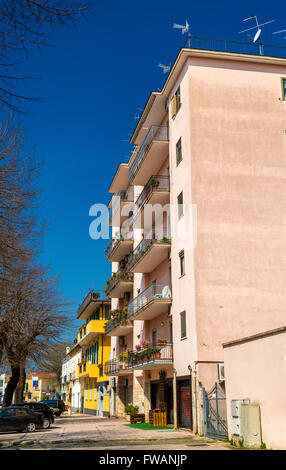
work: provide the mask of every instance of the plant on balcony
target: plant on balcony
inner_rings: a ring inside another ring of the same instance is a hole
[[[163,346],[167,344],[167,339],[165,338],[163,339],[159,338],[158,341],[158,345]]]
[[[141,351],[142,348],[140,344],[137,344],[135,347],[135,348],[137,352]]]
[[[151,183],[152,188],[157,188],[159,186],[160,182],[158,179],[152,178]]]
[[[150,342],[146,340],[142,340],[141,344],[142,348],[146,349],[147,348],[150,346]]]
[[[160,241],[160,242],[165,243],[170,243],[170,239],[164,236]]]

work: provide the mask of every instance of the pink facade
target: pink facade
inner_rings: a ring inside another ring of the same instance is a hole
[[[273,330],[233,342],[224,345],[224,356],[226,380],[229,435],[232,435],[232,424],[231,401],[240,399],[241,400],[247,399],[252,403],[258,404],[260,408],[262,440],[266,445],[268,449],[286,449],[286,400],[285,396],[286,378],[286,327],[277,330]]]
[[[134,274],[133,291],[128,302],[129,315],[135,299],[137,311],[129,317],[133,323],[133,348],[143,339],[152,340],[152,331],[156,330],[156,338],[162,337],[173,343],[172,364],[152,364],[151,372],[145,367],[133,371],[133,400],[147,411],[152,399],[147,384],[159,379],[159,371],[165,370],[166,376],[177,382],[179,392],[177,411],[179,424],[187,423],[196,431],[202,430],[201,401],[202,388],[210,389],[217,380],[217,365],[224,360],[222,343],[284,325],[286,295],[284,285],[286,241],[285,232],[285,181],[286,177],[285,154],[286,104],[281,98],[281,78],[286,76],[285,60],[265,57],[182,49],[168,77],[162,92],[151,94],[130,142],[136,146],[129,163],[118,171],[111,186],[111,190],[134,188],[134,203],[153,176],[169,176],[168,202],[171,208],[170,218],[164,213],[163,224],[171,223],[172,234],[170,248],[155,242],[133,268]],[[190,414],[180,416],[187,403],[179,404],[187,394],[179,391],[188,389],[187,381],[194,396]],[[144,312],[140,310],[138,302],[146,302],[148,286],[161,286]],[[133,254],[137,252],[142,240],[142,228],[134,223]],[[131,344],[130,335],[123,340],[113,335],[112,340],[117,353]],[[180,106],[174,111],[174,97],[179,87]],[[167,286],[171,286],[171,305],[161,292],[167,293]],[[179,217],[178,201],[183,197],[183,215]],[[122,304],[122,299],[112,299],[112,309]],[[154,189],[154,200],[167,200]],[[178,145],[181,141],[181,159],[178,163]],[[153,140],[143,147],[153,131]],[[184,255],[184,273],[182,269],[182,251]]]

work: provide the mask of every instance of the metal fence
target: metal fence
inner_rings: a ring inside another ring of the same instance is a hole
[[[136,217],[148,200],[153,191],[170,191],[170,183],[169,176],[161,175],[152,175],[149,180],[140,194],[136,201],[134,205],[133,219]]]
[[[90,302],[98,300],[105,300],[105,292],[100,290],[98,291],[94,291],[90,290],[90,291],[87,295],[83,301],[80,305],[78,309],[78,316],[82,314],[85,309],[89,304]]]
[[[128,173],[128,180],[130,185],[141,165],[145,158],[153,141],[154,140],[165,141],[169,141],[169,130],[168,126],[158,126],[154,125],[150,127],[150,128],[140,148],[130,169]]]
[[[171,285],[161,285],[153,284],[146,289],[131,301],[128,305],[128,319],[132,316],[137,314],[142,308],[146,306],[153,301],[158,300],[170,300],[172,296],[171,293]]]
[[[112,317],[105,325],[105,333],[107,334],[116,328],[121,325],[127,325],[132,324],[130,320],[128,320],[127,316],[127,312],[122,310],[121,312],[119,309],[117,317],[113,316]]]
[[[152,238],[143,238],[139,244],[136,247],[133,252],[129,255],[128,260],[126,266],[127,271],[130,271],[134,265],[138,262],[151,247],[154,243],[171,243],[170,241],[168,228],[162,227],[162,233],[159,239],[158,234],[154,233]]]
[[[245,54],[252,55],[261,55],[279,58],[286,58],[286,48],[285,46],[266,44],[255,43],[246,41],[241,41],[222,39],[204,37],[196,36],[191,35],[187,40],[184,47],[186,48],[215,51],[220,52],[225,52]]]

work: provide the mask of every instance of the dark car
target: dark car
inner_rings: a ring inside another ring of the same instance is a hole
[[[56,416],[60,416],[65,410],[65,403],[60,399],[56,399],[54,400],[44,400],[40,402],[40,403],[48,405],[48,406],[54,410],[55,417]]]
[[[50,426],[54,421],[54,412],[52,408],[45,404],[37,402],[22,402],[24,403],[10,405],[12,406],[10,407],[24,407],[33,411],[44,415],[44,419],[43,426],[46,429],[50,427]]]
[[[8,407],[0,409],[0,432],[11,431],[15,431],[19,432],[21,431],[34,432],[38,428],[42,428],[44,420],[44,415],[39,413],[32,412],[32,411],[24,407]]]

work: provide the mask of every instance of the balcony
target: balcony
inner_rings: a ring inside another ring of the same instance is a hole
[[[168,126],[157,126],[151,126],[135,158],[128,172],[128,178],[129,184],[144,186],[152,175],[158,173],[168,155],[169,139],[169,133]]]
[[[163,366],[173,364],[173,346],[170,342],[165,344],[161,344],[151,345],[145,348],[141,348],[138,350],[132,352],[128,357],[128,362],[127,366],[132,370],[137,369],[145,370],[149,370],[159,368]]]
[[[109,205],[110,210],[109,225],[112,225],[116,227],[121,227],[122,223],[129,217],[129,212],[133,211],[134,195],[134,187],[132,187],[127,190],[122,190],[118,192],[115,196],[113,196]]]
[[[78,310],[77,318],[85,319],[87,318],[93,313],[96,306],[102,303],[110,303],[110,300],[107,300],[105,296],[105,292],[103,291],[93,291],[91,289],[79,307]]]
[[[115,310],[111,311],[111,319],[106,323],[105,328],[105,334],[111,336],[125,336],[129,334],[132,330],[133,326],[133,322],[127,318],[127,309],[125,306],[126,310]]]
[[[107,280],[107,284],[105,290],[107,297],[112,298],[122,298],[125,292],[131,292],[133,289],[133,277],[134,277],[133,273],[128,272],[125,270],[120,270],[116,273],[113,273],[112,277]]]
[[[168,257],[168,255],[171,245],[171,240],[164,235],[160,240],[155,233],[153,239],[143,239],[129,256],[126,268],[129,272],[138,273],[149,273],[151,272]],[[166,234],[166,231],[162,232]]]
[[[128,360],[124,359],[119,359],[119,357],[114,359],[113,359],[105,363],[104,370],[105,375],[110,376],[124,375],[128,374],[133,373],[133,370],[129,368]]]
[[[106,321],[104,320],[96,320],[92,319],[94,320],[90,320],[84,328],[81,328],[78,337],[78,343],[81,347],[82,346],[88,343],[100,334],[104,334],[105,332],[105,327]]]
[[[127,255],[132,251],[133,247],[133,230],[128,231],[123,234],[119,234],[113,238],[111,242],[105,250],[107,258],[107,261],[112,262],[119,262]]]
[[[143,210],[146,204],[153,206],[158,204],[163,207],[170,202],[170,187],[169,176],[161,175],[152,175],[137,199],[134,205],[133,218],[133,222],[137,217]],[[153,218],[152,222],[156,221],[155,220],[155,214],[153,214]]]
[[[154,318],[167,311],[172,302],[171,289],[169,285],[157,285],[153,284],[146,289],[136,297],[128,305],[128,319],[145,320],[149,320]]]

